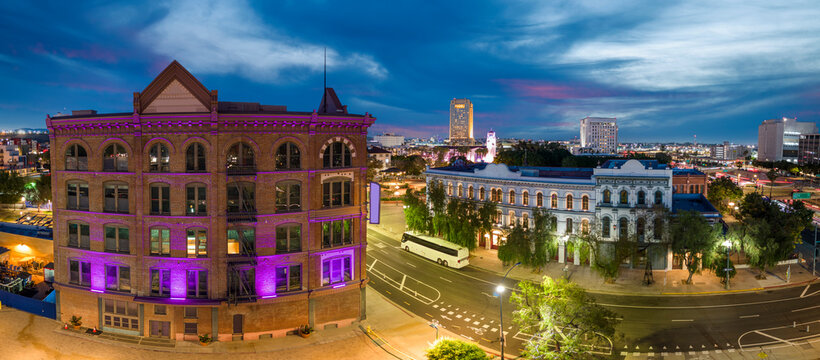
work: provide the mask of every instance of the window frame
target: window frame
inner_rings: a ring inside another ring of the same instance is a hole
[[[277,294],[301,291],[303,278],[302,275],[302,263],[297,264],[288,264],[276,266],[274,274],[275,274],[275,293]],[[294,267],[297,271],[298,285],[293,284],[294,276]],[[284,271],[284,279],[280,278],[280,272]],[[280,285],[282,280],[284,280],[284,288]]]
[[[104,250],[106,252],[113,253],[130,254],[130,231],[129,227],[119,224],[108,224],[103,226]],[[115,236],[112,238],[109,237],[109,229],[112,229]],[[123,239],[123,232],[127,236]],[[111,238],[112,243],[108,243]],[[114,245],[114,247],[110,247],[109,245]],[[123,247],[127,247],[124,251]]]
[[[321,285],[326,286],[334,285],[347,282],[356,278],[353,272],[353,256],[348,254],[344,255],[336,256],[325,259],[322,260]],[[348,275],[349,279],[345,279],[345,275]],[[337,274],[341,277],[336,277]]]
[[[72,284],[83,287],[91,287],[91,262],[86,260],[74,259],[69,259],[69,284]],[[75,271],[71,269],[75,263],[77,267],[76,276],[76,281],[74,278]]]
[[[275,155],[275,170],[301,170],[301,151],[298,145],[290,140],[278,146]],[[296,165],[293,165],[294,157]]]
[[[322,156],[324,169],[335,168],[347,168],[352,167],[352,152],[348,146],[343,141],[335,141],[329,144],[328,144],[324,151]],[[337,145],[341,148],[336,149]]]
[[[208,298],[208,270],[202,269],[188,269],[186,272],[186,298]],[[193,288],[191,288],[193,278]]]
[[[567,210],[573,210],[574,206],[574,198],[572,194],[568,193],[565,198],[565,205]]]
[[[105,287],[107,291],[126,292],[131,292],[132,286],[130,266],[119,264],[105,264]],[[113,279],[115,279],[114,283],[111,282],[112,278],[111,274],[112,270],[114,273]],[[126,276],[122,275],[126,272]],[[126,281],[126,285],[122,284]]]
[[[166,183],[157,182],[149,184],[149,196],[150,202],[149,215],[171,215],[170,206],[171,202],[170,197],[170,185]]]
[[[353,182],[350,178],[344,177],[333,177],[322,182],[322,202],[323,208],[331,208],[349,206],[353,205]],[[339,184],[338,194],[336,193],[335,184]]]
[[[164,297],[166,298],[171,296],[171,270],[166,268],[149,268],[150,293],[152,297]],[[157,280],[156,287],[155,289],[154,277],[155,273],[157,276]],[[167,280],[167,283],[164,281]]]
[[[229,226],[226,230],[227,256],[232,257],[255,256],[257,248],[256,245],[256,228],[249,226]],[[235,231],[238,236],[233,241],[229,235],[231,231]],[[235,253],[231,251],[231,245],[235,244],[236,249]],[[247,238],[247,232],[250,231],[250,239]],[[247,251],[243,244],[243,243],[247,244]]]
[[[200,227],[191,227],[186,229],[186,258],[207,258],[209,253],[208,248],[208,233],[206,228]]]
[[[157,142],[150,147],[148,153],[148,172],[155,173],[165,173],[170,172],[170,152],[168,148],[165,144],[161,142]],[[163,149],[167,157],[162,157]]]
[[[90,196],[89,187],[87,182],[78,180],[71,180],[66,183],[66,209],[70,210],[89,211]],[[74,193],[73,198],[73,202],[72,199],[72,193]],[[83,203],[83,198],[86,201]],[[75,189],[71,190],[73,186]]]
[[[348,218],[349,219],[344,219],[321,222],[322,248],[331,248],[341,246],[350,245],[355,242],[353,233],[354,231],[353,220]],[[338,235],[336,231],[335,227],[337,223],[340,224]],[[349,224],[349,230],[345,232],[345,226]],[[336,239],[337,235],[342,238],[337,243]]]
[[[81,221],[71,220],[67,221],[68,235],[68,239],[67,246],[73,248],[81,249],[90,250],[90,224]],[[76,229],[75,239],[72,243],[72,228]],[[85,229],[85,234],[83,234],[83,229]]]
[[[128,183],[116,181],[111,182],[107,182],[103,184],[103,194],[104,202],[103,211],[109,213],[126,214],[130,214],[130,201],[129,197],[130,187]],[[108,207],[109,199],[112,199],[113,209]],[[120,204],[125,204],[125,209],[121,208]],[[110,193],[112,196],[108,197]]]
[[[192,142],[186,149],[185,171],[188,173],[198,173],[207,172],[207,154],[204,145],[198,142]]]
[[[286,223],[284,224],[280,224],[276,226],[275,230],[276,254],[285,253],[293,253],[302,251],[302,227],[300,223]],[[296,228],[298,232],[298,239],[293,239],[292,229]],[[280,237],[280,230],[285,231],[285,238],[283,242]]]
[[[227,208],[226,209],[227,213],[232,214],[256,214],[256,209],[255,205],[256,201],[255,193],[256,195],[255,182],[239,181],[227,183],[228,187],[226,193]],[[236,189],[236,199],[232,199],[233,195],[231,193],[232,189]],[[245,209],[243,204],[248,201],[250,201],[250,207],[246,208]],[[232,201],[236,201],[236,205],[232,205]],[[250,199],[247,198],[250,193]]]
[[[207,216],[207,197],[208,199],[207,193],[208,187],[203,183],[190,183],[185,186],[186,200],[186,210],[185,212],[186,216]],[[191,190],[193,190],[193,198],[191,198]]]
[[[87,149],[83,146],[77,143],[69,145],[66,149],[65,155],[64,170],[69,171],[88,171],[88,160],[89,158]],[[80,156],[80,148],[85,155],[86,156]],[[75,165],[72,167],[69,165],[71,164]],[[70,156],[69,152],[73,153]]]
[[[152,256],[163,256],[165,257],[170,256],[170,228],[163,226],[153,226],[149,228],[149,254]],[[155,230],[159,236],[156,239],[154,236]],[[157,251],[155,251],[155,243]]]
[[[256,167],[256,152],[253,147],[243,141],[239,141],[231,145],[226,154],[226,169],[229,173],[232,172],[255,171]],[[231,158],[235,156],[235,160]]]
[[[128,172],[128,161],[129,155],[124,145],[114,142],[105,147],[102,157],[103,161],[102,172]],[[112,149],[110,153],[108,149]],[[123,154],[125,156],[119,156]]]
[[[302,185],[300,180],[284,180],[276,183],[275,186],[275,209],[276,213],[281,213],[298,212],[302,211],[301,201],[302,203]],[[293,191],[295,187],[297,191]],[[294,204],[294,198],[296,201]]]

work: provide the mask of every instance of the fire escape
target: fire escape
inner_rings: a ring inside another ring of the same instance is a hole
[[[256,223],[255,192],[255,184],[247,182],[235,181],[227,181],[228,193],[234,193],[238,196],[232,202],[230,197],[226,216],[229,226],[236,226],[238,251],[229,255],[227,266],[228,294],[228,303],[235,305],[240,302],[256,301],[255,283],[255,270],[257,264],[255,246],[255,235],[246,234],[247,229],[239,226],[243,224]],[[249,164],[243,164],[229,157],[226,169],[227,176],[255,175],[256,171],[255,165]]]

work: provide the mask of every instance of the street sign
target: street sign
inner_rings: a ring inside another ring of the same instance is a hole
[[[794,192],[792,196],[794,200],[795,199],[811,199],[811,193],[807,192]]]

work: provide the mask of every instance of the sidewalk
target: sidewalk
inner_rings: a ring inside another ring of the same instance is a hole
[[[767,280],[756,280],[757,270],[752,268],[738,269],[735,277],[730,280],[730,290],[726,290],[719,278],[707,269],[693,276],[693,285],[683,283],[688,277],[688,270],[653,270],[654,285],[643,286],[644,269],[636,269],[622,268],[619,276],[613,284],[606,284],[602,277],[588,265],[574,265],[570,263],[562,264],[552,260],[539,272],[534,274],[531,269],[520,266],[511,271],[509,277],[518,280],[540,281],[544,275],[556,278],[564,276],[563,270],[566,264],[568,278],[591,292],[638,295],[703,295],[747,291],[753,291],[790,286],[804,285],[817,279],[804,264],[791,264],[790,282],[786,283],[786,273],[789,265],[782,265],[767,270]],[[509,267],[503,267],[497,256],[497,251],[480,248],[471,253],[470,266],[504,276]],[[374,225],[367,226],[369,231],[375,231],[396,239],[402,237],[399,229],[403,229],[403,224],[392,224],[384,226]]]

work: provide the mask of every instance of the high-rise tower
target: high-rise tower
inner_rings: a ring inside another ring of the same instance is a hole
[[[454,99],[450,103],[450,121],[449,134],[450,144],[471,144],[473,141],[473,107],[472,102],[468,99]]]

